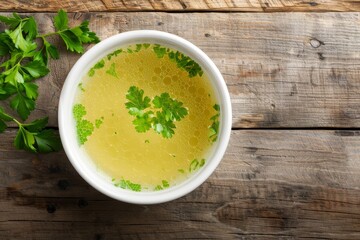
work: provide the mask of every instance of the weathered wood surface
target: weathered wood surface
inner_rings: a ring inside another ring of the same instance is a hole
[[[233,128],[265,128],[330,127],[347,128],[360,127],[360,17],[358,13],[325,13],[319,14],[297,13],[248,14],[230,13],[95,13],[80,14],[71,14],[71,19],[76,23],[89,18],[91,27],[103,39],[121,32],[139,29],[156,29],[176,34],[191,41],[202,49],[211,57],[222,72],[231,94],[233,110]],[[67,74],[79,56],[61,51],[61,60],[50,62],[51,74],[40,81],[40,95],[37,106],[32,118],[50,115],[50,126],[57,126],[57,105],[62,85]],[[39,13],[34,15],[40,23],[40,32],[52,31],[51,19],[54,14]]]
[[[306,1],[298,0],[286,0],[282,1],[266,0],[203,0],[127,0],[125,1],[113,0],[34,0],[30,1],[16,0],[2,0],[0,3],[0,8],[2,11],[45,12],[54,12],[61,8],[65,9],[70,12],[124,11],[176,11],[180,12],[189,11],[230,11],[253,12],[272,12],[315,11],[360,11],[360,5],[358,0],[310,0]]]
[[[0,239],[50,239],[90,239],[155,239],[194,238],[238,239],[243,236],[261,239],[297,238],[330,239],[360,239],[360,233],[360,136],[360,131],[266,130],[233,130],[228,151],[215,173],[200,187],[188,195],[175,201],[159,205],[147,206],[130,205],[113,200],[101,194],[92,188],[75,172],[63,152],[37,156],[13,149],[12,144],[14,129],[3,134],[0,143],[1,154],[0,163]]]

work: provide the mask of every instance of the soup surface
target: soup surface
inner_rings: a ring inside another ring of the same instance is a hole
[[[215,94],[207,77],[197,63],[190,58],[177,51],[160,45],[143,43],[127,46],[115,51],[99,61],[84,76],[78,88],[78,92],[73,111],[76,123],[79,142],[93,161],[99,170],[111,178],[115,186],[135,191],[145,191],[162,190],[179,183],[204,166],[211,147],[217,139],[220,109],[215,98]]]

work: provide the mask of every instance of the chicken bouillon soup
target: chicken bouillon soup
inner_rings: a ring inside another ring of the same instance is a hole
[[[175,185],[186,179],[205,165],[212,145],[216,142],[219,128],[220,107],[217,103],[213,89],[210,82],[198,63],[180,52],[157,44],[142,43],[128,46],[114,51],[95,64],[84,76],[78,87],[76,101],[73,107],[73,113],[76,124],[78,140],[96,166],[98,170],[109,176],[115,186],[134,191],[153,191],[162,190]]]

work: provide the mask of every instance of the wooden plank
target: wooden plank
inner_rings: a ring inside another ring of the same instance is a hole
[[[176,11],[180,12],[193,11],[221,11],[244,12],[283,12],[306,11],[316,12],[333,11],[360,11],[360,5],[358,0],[353,1],[347,0],[313,0],[305,1],[299,0],[283,1],[265,0],[267,1],[255,0],[168,0],[128,0],[124,1],[106,0],[50,0],[46,1],[40,0],[27,1],[15,0],[2,0],[0,3],[0,10],[5,11],[32,12],[56,12],[60,7],[70,12],[94,12],[103,11],[107,12],[112,11]]]
[[[261,14],[215,13],[91,13],[82,14],[70,14],[72,22],[78,23],[89,18],[91,27],[103,39],[121,32],[139,29],[153,29],[165,31],[179,35],[191,41],[202,49],[212,58],[223,74],[231,94],[233,109],[233,128],[325,127],[352,128],[360,127],[360,29],[359,25],[360,17],[358,13],[323,13],[319,14],[297,13],[288,14],[284,13]],[[60,91],[64,80],[71,67],[79,57],[78,55],[65,53],[62,46],[61,60],[50,62],[51,74],[40,81],[40,94],[37,109],[31,118],[50,115],[50,126],[57,126],[57,107]],[[39,13],[34,15],[40,23],[40,32],[53,31],[51,21],[53,14]]]
[[[237,130],[232,133],[230,144],[223,160],[213,175],[200,187],[188,195],[170,203],[148,206],[140,206],[122,203],[111,199],[97,192],[81,179],[70,164],[63,152],[44,155],[36,155],[14,150],[12,143],[15,134],[13,129],[3,134],[0,146],[0,239],[117,239],[121,237],[133,239],[207,238],[226,239],[237,239],[241,237],[250,237],[262,239],[296,238],[333,239],[360,239],[360,154],[360,131]]]

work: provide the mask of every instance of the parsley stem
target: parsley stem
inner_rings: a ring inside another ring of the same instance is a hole
[[[43,38],[41,39],[45,40],[45,38],[52,35],[59,34],[67,30],[68,29],[66,29],[58,31],[45,34],[41,35],[37,35],[36,38]]]
[[[20,128],[22,125],[18,120],[13,117],[12,118],[13,120]]]

